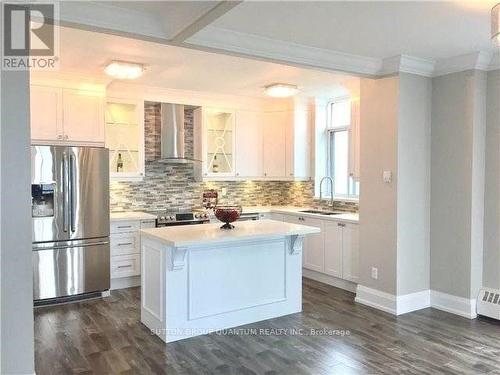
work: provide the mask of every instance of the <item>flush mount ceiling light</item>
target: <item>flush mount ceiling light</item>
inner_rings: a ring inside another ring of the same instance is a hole
[[[109,76],[118,79],[135,79],[139,77],[143,74],[144,70],[144,66],[142,64],[126,62],[122,61],[111,61],[104,69],[105,73]]]
[[[295,95],[298,91],[298,87],[296,85],[280,83],[276,83],[266,86],[265,87],[265,93],[270,96],[275,97],[281,97],[279,98],[287,97]]]
[[[500,46],[500,3],[498,3],[492,8],[491,13],[491,37],[493,41],[496,45]]]

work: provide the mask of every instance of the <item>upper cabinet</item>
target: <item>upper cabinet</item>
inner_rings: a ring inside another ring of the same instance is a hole
[[[31,119],[31,139],[41,141],[50,141],[55,140],[62,141],[64,137],[62,123],[63,123],[62,114],[62,89],[58,88],[39,86],[31,86],[30,91]]]
[[[310,133],[310,115],[308,111],[254,111],[250,110],[222,111],[204,108],[204,151],[203,155],[204,167],[204,177],[210,179],[248,179],[271,180],[308,180],[310,176],[310,158],[311,152]]]
[[[114,180],[130,180],[143,179],[144,173],[144,101],[140,100],[123,99],[115,98],[108,98],[105,107],[106,139],[106,147],[109,148],[110,156],[110,177]]]
[[[103,94],[99,92],[47,86],[32,85],[30,89],[31,117],[31,133],[32,143],[49,144],[60,144],[104,146],[104,127]]]
[[[262,112],[241,110],[236,112],[235,141],[236,150],[235,159],[236,177],[245,178],[259,178],[263,176],[263,131],[264,115]]]
[[[286,134],[287,124],[289,121],[289,113],[285,111],[279,112],[271,112],[265,113],[263,125],[263,175],[265,178],[276,179],[280,179],[287,178],[286,169]]]
[[[312,141],[312,114],[310,110],[302,109],[298,109],[288,113],[286,132],[286,176],[295,180],[310,180],[312,175],[311,166],[311,155],[313,154]]]
[[[226,177],[235,176],[235,162],[234,158],[235,154],[235,112],[228,110],[222,110],[211,108],[203,108],[203,157],[203,175],[209,177]]]

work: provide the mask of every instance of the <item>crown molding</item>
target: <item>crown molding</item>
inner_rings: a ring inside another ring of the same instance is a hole
[[[490,65],[492,61],[492,53],[485,51],[478,51],[472,53],[461,55],[439,60],[437,61],[434,73],[435,77],[468,70],[481,70],[486,71],[490,69]]]
[[[434,71],[435,61],[427,59],[419,58],[407,55],[400,55],[388,58],[382,60],[382,66],[377,75],[383,76],[400,73],[409,73],[427,77],[432,77]]]
[[[273,61],[290,63],[329,70],[341,71],[354,74],[375,76],[380,69],[381,61],[379,59],[333,51],[269,38],[211,26],[208,26],[186,41],[186,43],[239,54],[251,57],[262,58]]]

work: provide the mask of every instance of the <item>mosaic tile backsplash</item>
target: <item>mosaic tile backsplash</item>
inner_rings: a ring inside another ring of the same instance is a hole
[[[326,202],[320,202],[314,199],[314,183],[310,181],[301,182],[285,181],[219,181],[195,182],[193,175],[193,166],[188,164],[168,164],[158,160],[160,156],[160,109],[158,103],[145,102],[145,141],[146,153],[145,176],[143,181],[123,182],[112,182],[110,188],[111,211],[167,210],[172,211],[183,209],[197,209],[201,208],[203,190],[216,189],[219,193],[219,204],[248,206],[289,205],[326,208]],[[186,153],[192,154],[192,144],[193,124],[192,109],[186,108],[185,116]],[[358,205],[353,202],[336,202],[335,209],[346,211],[357,211]],[[221,196],[222,187],[227,190],[226,196]]]

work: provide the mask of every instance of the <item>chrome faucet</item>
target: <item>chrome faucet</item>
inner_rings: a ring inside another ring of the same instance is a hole
[[[330,181],[330,186],[331,196],[330,205],[333,209],[334,203],[334,196],[333,192],[334,188],[334,182],[332,178],[328,176],[324,176],[320,181],[320,202],[322,199],[322,185],[324,180],[326,179]]]

